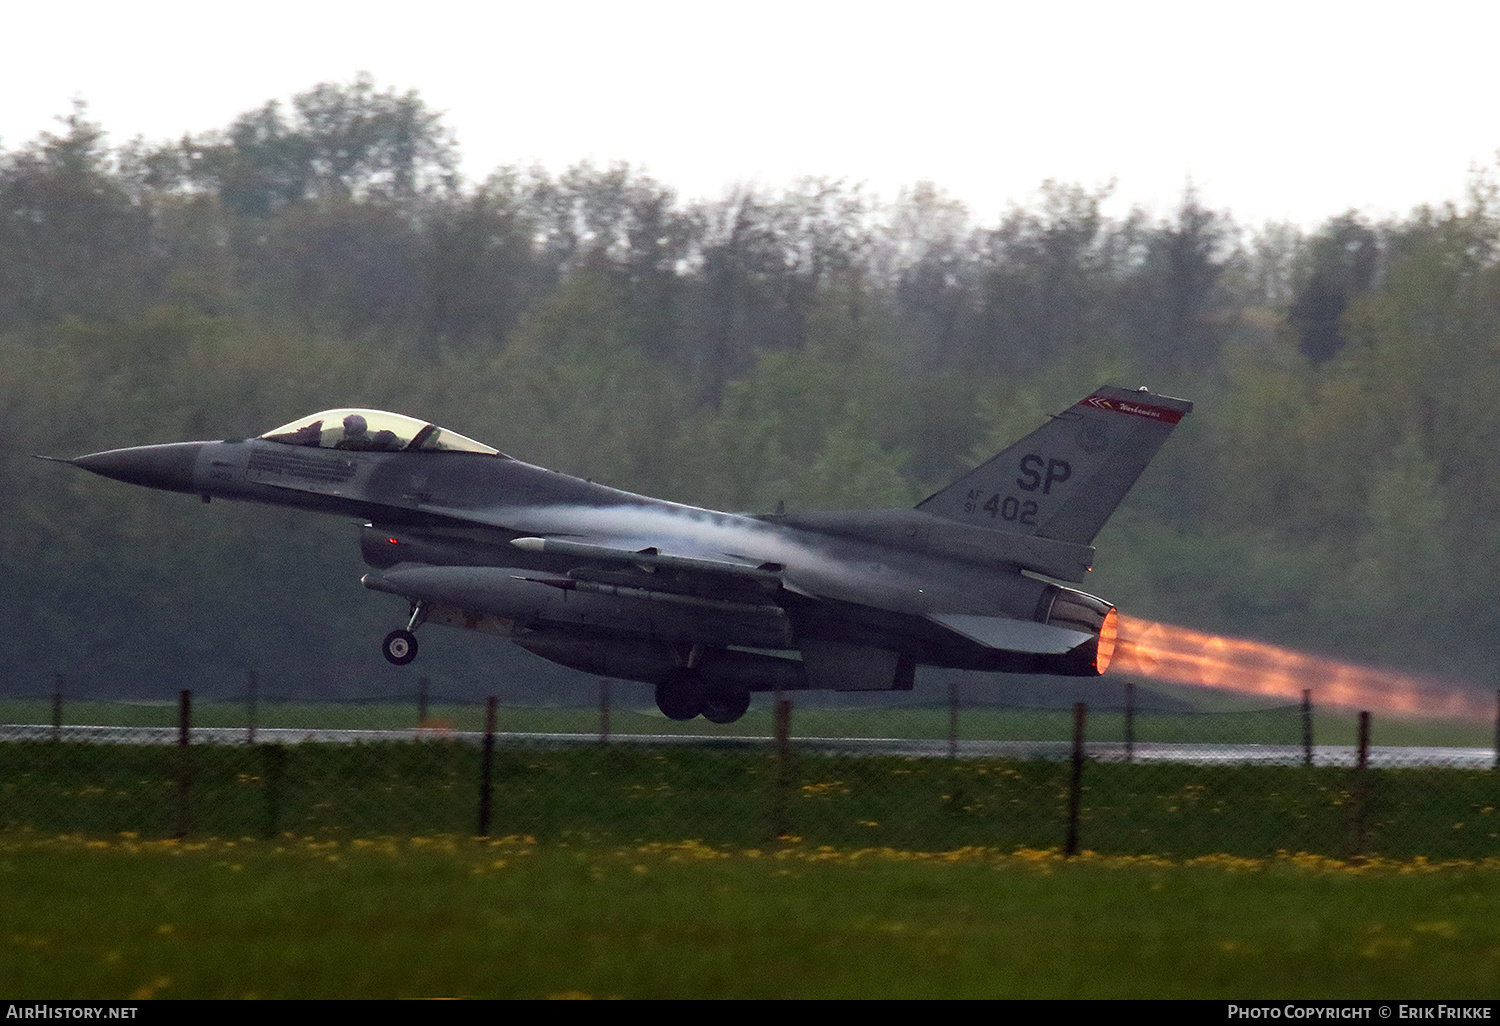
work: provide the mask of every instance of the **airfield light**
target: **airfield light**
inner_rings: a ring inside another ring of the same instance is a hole
[[[1457,689],[1397,672],[1335,661],[1259,642],[1215,635],[1124,615],[1119,620],[1119,641],[1114,664],[1117,671],[1167,682],[1234,691],[1299,702],[1304,689],[1311,688],[1321,704],[1401,714],[1485,720],[1493,716],[1493,705]],[[1105,646],[1101,631],[1100,652]]]

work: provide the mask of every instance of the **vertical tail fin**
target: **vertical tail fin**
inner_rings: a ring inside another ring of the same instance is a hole
[[[1103,386],[961,479],[918,504],[917,510],[960,523],[1081,544],[1090,543],[1179,421],[1194,408],[1192,402],[1113,386]]]

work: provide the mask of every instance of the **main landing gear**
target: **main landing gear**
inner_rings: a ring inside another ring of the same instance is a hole
[[[409,664],[416,658],[418,651],[418,643],[413,631],[425,620],[425,606],[418,602],[413,605],[412,613],[407,628],[394,630],[385,636],[382,643],[382,652],[385,658],[394,665],[403,666]]]
[[[708,688],[698,671],[683,668],[677,671],[666,680],[656,685],[655,699],[660,711],[673,720],[686,721],[701,715],[711,722],[721,724],[731,723],[741,718],[750,706],[750,692],[724,691]]]

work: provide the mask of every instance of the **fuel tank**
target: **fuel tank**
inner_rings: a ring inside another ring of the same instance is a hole
[[[669,643],[777,649],[791,647],[791,633],[785,612],[777,605],[723,600],[564,577],[537,571],[506,567],[402,565],[366,574],[362,581],[368,588],[470,613],[495,616],[514,622],[519,628],[617,631]]]

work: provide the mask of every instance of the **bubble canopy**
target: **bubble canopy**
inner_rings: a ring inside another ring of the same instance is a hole
[[[497,450],[459,434],[412,417],[377,410],[346,408],[325,411],[301,418],[261,435],[262,439],[285,444],[354,451],[387,451],[462,452],[504,456]]]

